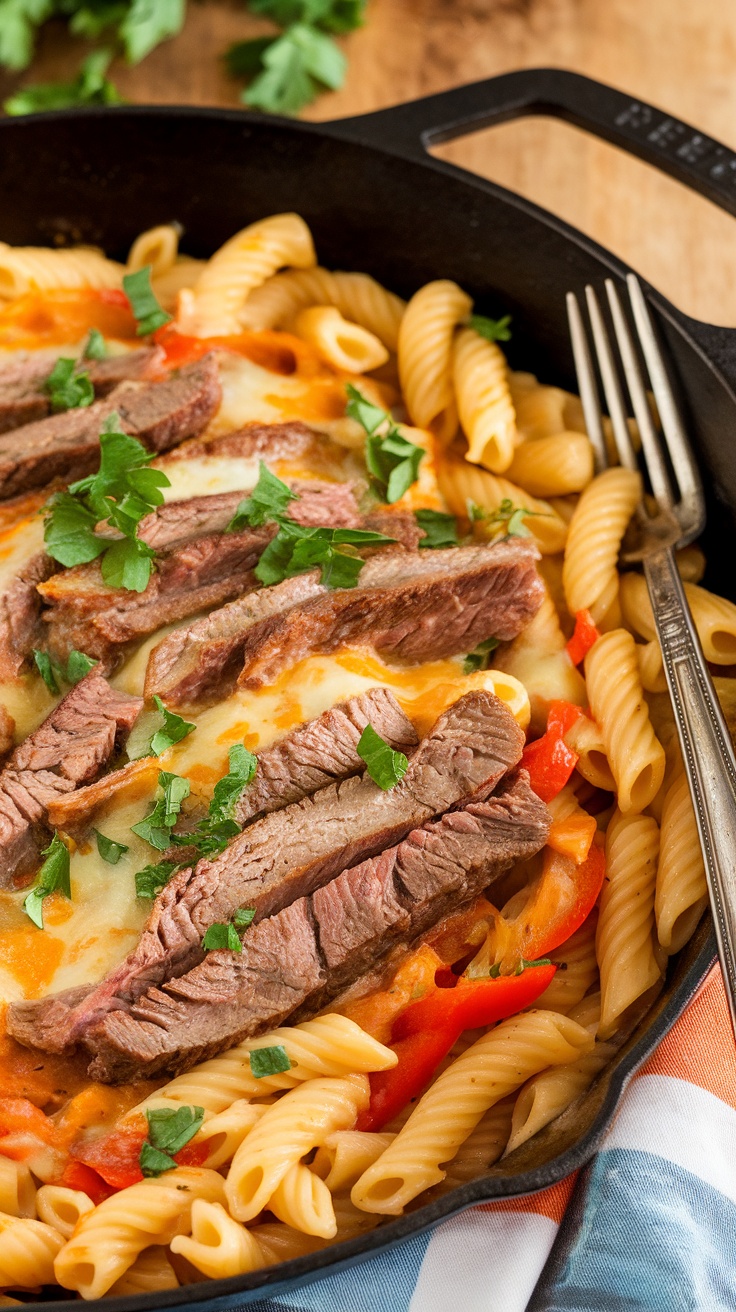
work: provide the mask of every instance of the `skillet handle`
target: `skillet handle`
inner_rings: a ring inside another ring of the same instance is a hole
[[[359,117],[333,121],[323,125],[331,134],[420,161],[429,146],[526,115],[545,115],[563,119],[608,141],[676,178],[736,216],[736,152],[668,114],[602,83],[562,69],[524,69],[462,86]]]

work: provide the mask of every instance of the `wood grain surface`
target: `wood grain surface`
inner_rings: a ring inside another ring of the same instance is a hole
[[[319,120],[363,112],[520,67],[559,66],[586,73],[661,107],[736,148],[736,4],[722,0],[369,0],[367,26],[344,40],[351,64],[344,89],[320,98],[304,115]],[[736,220],[656,171],[566,125],[546,119],[529,119],[489,130],[440,148],[443,156],[525,194],[571,222],[623,257],[688,313],[713,322],[736,325]],[[133,101],[237,106],[240,87],[228,77],[220,56],[230,42],[269,31],[270,25],[251,16],[237,0],[190,0],[186,30],[134,69],[116,65],[112,73],[124,96]],[[44,30],[36,62],[26,81],[73,75],[84,49],[53,23]],[[3,97],[20,81],[3,76],[0,82]]]

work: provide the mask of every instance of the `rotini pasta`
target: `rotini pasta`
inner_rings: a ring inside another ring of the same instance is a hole
[[[452,361],[453,381],[460,422],[468,441],[467,460],[482,465],[493,473],[503,473],[511,463],[517,438],[514,408],[508,382],[508,368],[504,355],[496,343],[486,340],[471,328],[463,328],[455,335]]]
[[[353,1130],[347,1130],[333,1133],[318,1151],[313,1162],[313,1169],[324,1178],[326,1186],[333,1192],[351,1187],[357,1179],[377,1158],[393,1140],[394,1134]]]
[[[388,360],[389,352],[377,336],[366,329],[343,318],[338,309],[332,306],[314,306],[303,310],[297,315],[294,325],[294,332],[315,349],[322,359],[337,369],[355,373],[364,373],[377,368]]]
[[[538,999],[536,1005],[544,1009],[565,1013],[578,1019],[574,1012],[598,978],[598,962],[596,952],[596,937],[597,917],[594,911],[576,932],[562,945],[549,953],[550,960],[558,964],[558,969],[551,983]]]
[[[265,1207],[291,1167],[299,1163],[306,1154],[321,1146],[329,1135],[340,1129],[352,1129],[359,1111],[368,1102],[368,1083],[363,1075],[341,1078],[311,1080],[287,1093],[269,1109],[235,1154],[227,1178],[226,1191],[230,1213],[242,1222],[252,1219]]]
[[[82,247],[58,250],[36,247],[12,247],[0,241],[0,298],[13,299],[31,291],[49,291],[65,289],[103,289],[121,287],[124,266],[107,259],[98,251]]]
[[[279,1220],[299,1231],[327,1239],[333,1238],[338,1233],[331,1192],[325,1182],[307,1166],[299,1162],[290,1167],[272,1194],[268,1205],[270,1210]]]
[[[165,1249],[159,1246],[153,1246],[143,1251],[121,1278],[115,1282],[109,1292],[111,1296],[119,1296],[161,1292],[179,1287],[179,1281]]]
[[[505,501],[529,511],[524,523],[542,554],[558,552],[563,549],[567,536],[567,526],[548,503],[535,498],[507,480],[455,457],[450,453],[439,465],[437,472],[439,488],[450,510],[457,516],[467,516],[469,502],[486,514],[489,524],[480,518],[475,525],[476,530],[484,537],[493,537],[498,527],[493,521],[493,516]]]
[[[454,283],[445,279],[425,285],[408,303],[400,325],[398,345],[398,365],[402,390],[410,417],[417,426],[433,430],[442,443],[449,443],[457,431],[457,412],[453,390],[452,367],[452,350],[454,329],[470,314],[473,301]]]
[[[310,232],[303,220],[297,214],[280,214],[253,223],[226,242],[209,260],[196,284],[190,310],[191,318],[188,328],[202,336],[214,336],[237,332],[240,326],[239,316],[250,292],[282,267],[310,268],[317,262]]]
[[[425,1094],[392,1144],[356,1183],[350,1196],[356,1207],[385,1214],[399,1214],[419,1193],[444,1179],[443,1163],[450,1162],[486,1111],[544,1066],[575,1060],[594,1043],[588,1032],[558,1013],[533,1011],[502,1023],[479,1040],[436,1080]]]
[[[706,659],[716,665],[730,665],[736,662],[736,604],[720,597],[693,583],[685,582],[684,587],[687,598]],[[656,628],[649,599],[646,581],[642,574],[626,573],[621,577],[621,602],[625,622],[633,631],[651,642],[656,639]]]
[[[334,305],[343,317],[372,333],[391,351],[397,351],[399,328],[406,303],[368,275],[360,273],[332,272],[318,266],[310,269],[294,270],[276,274],[251,292],[239,315],[242,326],[251,330],[288,328],[301,310],[312,305]]]
[[[626,630],[618,629],[601,636],[585,658],[585,671],[591,710],[602,731],[607,757],[616,785],[619,809],[625,814],[643,811],[655,797],[662,783],[665,769],[665,753],[653,730],[642,689],[634,640]]]
[[[696,822],[686,775],[681,769],[667,790],[662,811],[659,860],[657,871],[654,909],[658,942],[669,954],[679,951],[693,933],[708,902],[708,889]]]
[[[647,816],[616,813],[609,825],[606,841],[606,879],[600,897],[596,947],[601,979],[601,1016],[598,1033],[601,1039],[607,1039],[614,1033],[627,1009],[660,979],[661,971],[655,955],[653,940],[655,887],[659,846],[659,829],[655,820]]]
[[[178,254],[179,228],[172,223],[154,227],[141,233],[133,244],[128,255],[127,265],[128,271],[136,271],[147,266],[151,267],[151,279],[156,279],[167,273],[175,264]]]
[[[190,1224],[192,1204],[196,1198],[224,1202],[225,1182],[215,1171],[190,1167],[173,1170],[157,1178],[148,1178],[113,1195],[80,1220],[73,1235],[60,1251],[54,1265],[55,1279],[65,1288],[78,1291],[86,1299],[101,1298],[133,1263],[142,1251],[151,1244],[166,1245],[178,1234],[186,1232]]]
[[[0,1215],[0,1285],[4,1287],[27,1289],[54,1282],[54,1261],[64,1242],[63,1238],[56,1230],[40,1221],[24,1217]]]
[[[28,1164],[23,1161],[16,1161],[4,1156],[0,1156],[0,1214],[22,1217],[34,1217],[36,1213],[36,1188]]]
[[[36,1207],[39,1219],[56,1230],[66,1239],[70,1238],[79,1220],[93,1210],[94,1205],[88,1195],[83,1192],[58,1185],[46,1184],[39,1189],[36,1198]]]
[[[194,1141],[200,1151],[206,1149],[206,1155],[199,1164],[216,1170],[231,1159],[239,1146],[266,1110],[265,1106],[251,1103],[244,1099],[235,1101],[223,1111],[209,1117],[198,1132]]]
[[[267,1264],[263,1249],[255,1235],[229,1216],[222,1204],[199,1198],[194,1201],[191,1211],[191,1235],[176,1235],[171,1242],[171,1251],[185,1258],[199,1271],[211,1279],[221,1279],[256,1270]]]
[[[514,449],[512,460],[505,470],[509,479],[531,494],[540,498],[560,497],[583,491],[592,481],[594,471],[592,446],[585,435],[573,432],[562,432],[534,441],[524,441]]]
[[[633,471],[621,468],[608,469],[595,478],[583,492],[571,520],[565,550],[563,581],[568,608],[573,615],[588,608],[599,628],[613,628],[619,622],[617,561],[623,536],[633,513],[641,498],[641,477]]]

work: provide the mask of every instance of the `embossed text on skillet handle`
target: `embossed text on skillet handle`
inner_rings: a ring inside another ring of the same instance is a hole
[[[682,752],[701,840],[718,945],[735,1036],[736,1032],[736,758],[679,576],[673,550],[665,549],[645,558],[644,565]]]

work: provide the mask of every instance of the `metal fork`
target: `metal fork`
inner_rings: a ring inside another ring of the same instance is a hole
[[[625,561],[641,560],[647,584],[700,838],[720,959],[736,1039],[736,759],[675,562],[675,548],[691,543],[705,527],[705,505],[701,481],[640,283],[629,273],[627,283],[633,319],[655,402],[661,429],[657,424],[629,324],[615,284],[606,279],[605,287],[621,365],[641,439],[643,457],[658,510],[651,515],[643,502],[636,515],[636,544],[622,556]],[[594,287],[586,286],[586,299],[594,346],[620,464],[637,470],[638,463],[627,421],[627,407],[621,387],[611,339]],[[609,466],[597,381],[580,306],[574,293],[567,293],[567,307],[573,351],[586,424],[599,472]]]

